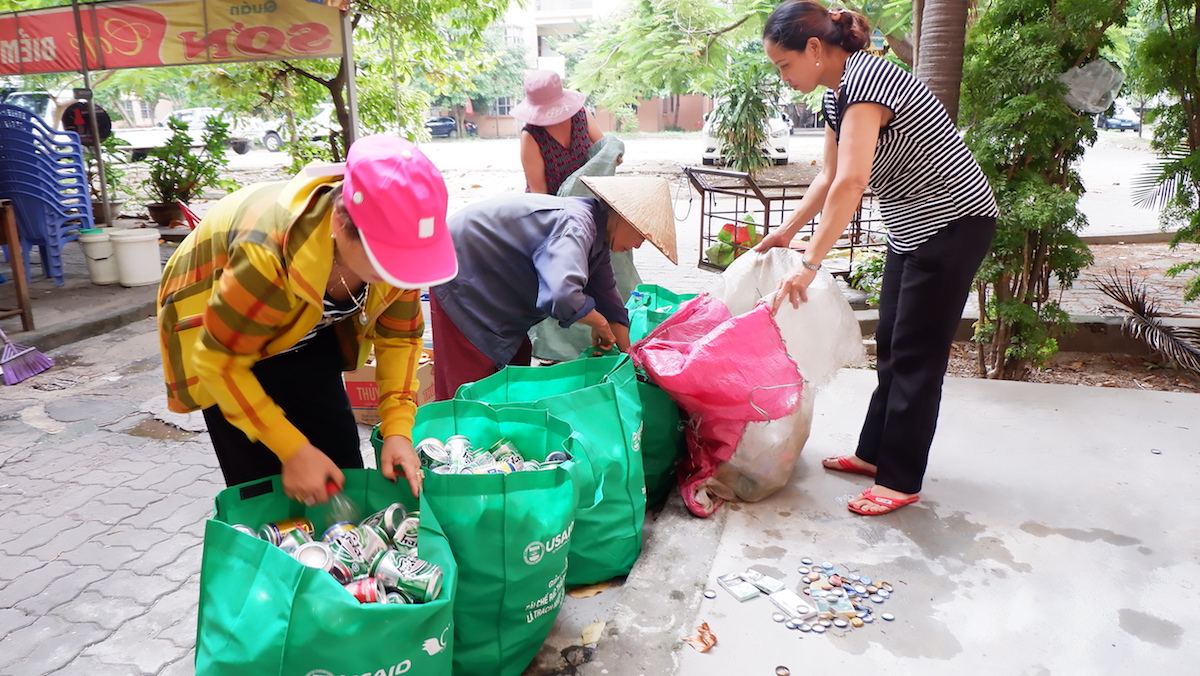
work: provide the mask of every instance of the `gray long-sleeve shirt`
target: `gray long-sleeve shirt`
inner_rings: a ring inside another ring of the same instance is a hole
[[[501,196],[468,206],[447,219],[458,259],[459,271],[455,279],[431,290],[447,316],[464,335],[500,368],[512,359],[531,327],[550,316],[566,328],[596,309],[610,322],[628,325],[628,314],[617,290],[606,240],[607,210],[599,200],[525,193]]]

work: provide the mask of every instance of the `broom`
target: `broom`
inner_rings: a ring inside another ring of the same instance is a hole
[[[4,343],[3,349],[0,353],[0,366],[3,370],[3,377],[6,385],[13,385],[31,377],[48,369],[55,364],[52,360],[33,347],[19,345],[11,341],[4,332],[0,329],[0,338]]]

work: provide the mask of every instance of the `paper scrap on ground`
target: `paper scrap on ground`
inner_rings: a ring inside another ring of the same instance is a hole
[[[589,598],[597,595],[608,589],[612,585],[608,581],[575,588],[566,593],[573,598]]]
[[[697,633],[686,637],[683,640],[694,648],[699,652],[704,653],[714,646],[717,640],[714,634],[707,623],[702,623],[697,629]]]
[[[596,621],[584,628],[582,632],[582,644],[587,645],[595,643],[599,640],[606,625],[604,621]]]

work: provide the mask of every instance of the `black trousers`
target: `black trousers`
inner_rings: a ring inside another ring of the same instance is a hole
[[[252,370],[266,392],[283,410],[288,420],[341,468],[363,468],[358,431],[342,379],[341,360],[334,329],[331,325],[323,329],[309,342],[295,350],[270,357],[257,363]],[[282,466],[278,457],[262,443],[250,441],[242,431],[229,423],[216,405],[202,410],[227,486],[231,486],[282,473]]]
[[[888,250],[883,277],[877,334],[877,388],[872,395],[855,456],[878,467],[876,484],[905,493],[920,492],[937,421],[950,348],[975,274],[987,252],[995,232],[994,217],[966,217],[954,221],[911,253],[899,254]]]

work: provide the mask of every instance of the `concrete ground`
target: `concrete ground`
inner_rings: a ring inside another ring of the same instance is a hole
[[[940,426],[922,502],[885,517],[858,517],[844,506],[869,480],[823,471],[818,458],[851,450],[874,381],[870,371],[845,370],[818,396],[812,436],[787,488],[758,504],[729,505],[707,520],[688,515],[677,497],[647,519],[645,550],[631,575],[593,598],[568,598],[544,649],[527,674],[646,675],[771,674],[781,665],[796,673],[872,668],[897,673],[1097,674],[1189,670],[1195,656],[1187,633],[1197,618],[1200,508],[1187,498],[1198,464],[1200,395],[949,379]],[[0,594],[0,676],[83,673],[101,676],[191,674],[202,529],[222,481],[201,423],[165,412],[152,312],[154,287],[91,286],[77,245],[67,245],[67,286],[34,282],[36,330],[24,333],[15,317],[0,321],[19,343],[35,345],[59,361],[54,370],[0,389]],[[754,567],[797,587],[804,556],[894,584],[895,595],[878,609],[896,614],[896,621],[818,636],[789,630],[772,621],[773,608],[763,597],[739,604],[715,584],[715,576]],[[644,278],[682,292],[702,290],[712,278],[696,269],[698,220],[694,209],[680,224],[681,266],[673,267],[650,246],[636,253]],[[717,635],[717,647],[702,655],[679,641],[705,621]],[[600,642],[583,647],[581,631],[598,620],[605,624]],[[12,284],[0,284],[0,308],[7,303]],[[461,152],[467,142],[440,144]]]

